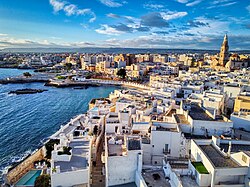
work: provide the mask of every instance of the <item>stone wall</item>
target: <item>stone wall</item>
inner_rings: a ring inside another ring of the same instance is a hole
[[[44,154],[43,147],[42,147],[32,155],[31,155],[24,160],[18,165],[7,173],[6,180],[6,182],[12,185],[14,184],[23,176],[31,169],[33,169],[34,163],[34,161],[36,161],[40,160],[44,158]]]

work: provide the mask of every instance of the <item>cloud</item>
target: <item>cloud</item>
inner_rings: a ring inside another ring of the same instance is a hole
[[[159,34],[166,35],[170,33],[167,31],[156,31],[152,34]]]
[[[134,29],[140,32],[146,32],[150,31],[150,28],[148,27],[139,27]]]
[[[202,2],[202,0],[196,0],[192,2],[186,4],[186,6],[194,6]]]
[[[149,4],[144,4],[143,7],[147,9],[156,10],[164,8],[164,5],[160,4],[151,4],[147,3]]]
[[[110,13],[106,15],[108,16],[106,17],[115,18],[120,18],[122,17],[116,14]]]
[[[197,27],[208,26],[209,28],[209,24],[201,21],[196,21],[190,20],[189,22],[188,20],[187,26],[193,27]]]
[[[158,12],[153,12],[148,14],[147,14],[141,17],[141,25],[149,27],[156,27],[160,28],[169,27],[169,24],[166,19],[164,19],[162,15]]]
[[[127,22],[132,23],[134,23],[137,24],[135,23],[139,24],[140,23],[140,19],[130,16],[123,16],[123,18],[125,18]]]
[[[49,1],[50,3],[53,7],[54,12],[56,13],[64,8],[65,4],[65,2],[63,2],[56,0],[51,0]]]
[[[100,34],[111,35],[120,35],[126,33],[130,33],[138,31],[139,32],[146,32],[150,31],[150,28],[141,26],[139,25],[126,25],[122,23],[120,23],[116,25],[106,25],[108,24],[101,25],[101,28],[95,30],[96,32]]]
[[[195,0],[191,2],[190,0],[175,0],[178,2],[183,4],[187,4],[185,5],[190,7],[193,6],[194,6],[202,2],[204,0]]]
[[[109,7],[120,7],[127,3],[126,1],[118,2],[115,0],[99,0],[101,3]]]
[[[224,21],[210,18],[202,17],[198,17],[193,20],[187,22],[187,24],[182,27],[178,28],[179,32],[183,32],[183,30],[187,31],[188,33],[195,34],[200,36],[205,35],[224,35],[227,30],[228,32],[230,23],[229,21]]]
[[[139,24],[140,23],[140,19],[130,16],[119,15],[111,13],[107,14],[106,16],[110,18],[119,19],[124,21],[124,20],[129,23],[132,24]]]
[[[0,38],[0,48],[31,48],[44,47],[48,48],[59,47],[69,48],[76,47],[117,47],[150,48],[175,48],[184,49],[182,48],[191,49],[218,49],[218,52],[221,45],[223,38],[223,34],[214,34],[198,35],[186,33],[179,35],[170,34],[158,33],[138,36],[133,38],[125,39],[109,38],[109,39],[96,42],[83,41],[75,42],[64,42],[60,40],[56,42],[52,42],[48,39],[49,40],[42,40],[36,41],[28,39],[23,39],[4,37],[6,38]],[[250,35],[248,34],[246,35],[229,35],[229,44],[231,50],[238,49],[245,49],[249,50],[250,42]]]
[[[119,35],[125,33],[124,31],[120,31],[106,24],[104,24],[100,26],[102,27],[100,28],[95,30],[96,32],[100,34],[111,35]]]
[[[215,0],[213,1],[209,4],[214,4],[212,5],[219,4],[227,3],[233,0]]]
[[[61,40],[63,38],[52,36],[49,38],[56,40]]]
[[[0,37],[7,36],[9,34],[1,33],[0,32]]]
[[[187,3],[189,1],[187,0],[176,0],[177,2],[182,3]]]
[[[198,36],[194,34],[190,34],[186,33],[187,34],[178,35],[178,36],[159,34],[161,35],[148,35],[140,36],[135,38],[119,40],[117,39],[107,40],[104,42],[108,45],[109,45],[119,44],[115,46],[117,47],[124,47],[147,48],[167,48],[174,49],[172,48],[183,49],[218,49],[218,52],[221,45],[221,43],[223,39],[223,35],[212,35]],[[230,48],[233,49],[239,48],[244,49],[249,49],[250,43],[250,35],[241,36],[237,35],[229,35],[229,40]]]
[[[4,38],[0,38],[0,48],[33,48],[44,47],[48,48],[57,47],[79,47],[85,47],[97,45],[94,43],[85,41],[75,42],[71,42],[69,43],[60,41],[60,43],[52,42],[51,43],[51,39],[47,40],[38,40],[36,41],[28,39],[22,39],[6,37]]]
[[[167,20],[171,20],[183,17],[189,14],[186,12],[174,12],[170,11],[168,12],[162,12],[160,13],[163,19],[169,21]]]
[[[55,14],[56,13],[60,11],[64,11],[64,13],[68,16],[77,15],[75,16],[83,15],[87,15],[91,16],[91,19],[90,17],[89,22],[92,22],[96,20],[96,16],[94,12],[89,9],[79,9],[77,5],[68,3],[67,1],[54,0],[50,0],[50,3],[53,8]]]
[[[233,5],[239,2],[236,1],[228,0],[216,0],[212,2],[211,3],[212,6],[208,6],[207,9],[217,8],[221,7],[225,7]]]
[[[170,26],[168,22],[170,20],[179,18],[183,17],[187,15],[187,12],[178,12],[169,11],[165,12],[152,12],[141,17],[141,19],[129,16],[124,16],[111,13],[107,14],[107,16],[112,18],[119,19],[124,22],[125,21],[129,23],[127,24],[121,23],[114,25],[103,24],[100,29],[96,29],[96,32],[101,34],[112,35],[119,35],[124,33],[139,32],[149,32],[151,29],[156,28],[167,28]],[[156,31],[158,30],[153,30]]]
[[[119,25],[113,25],[109,27],[111,27],[117,30],[117,31],[126,32],[132,32],[133,30],[133,28],[126,25],[122,23],[117,24]]]

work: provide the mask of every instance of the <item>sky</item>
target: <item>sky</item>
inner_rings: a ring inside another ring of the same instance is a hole
[[[115,47],[134,48],[199,49],[219,49],[225,34],[228,34],[230,49],[237,50],[250,49],[250,0],[0,0],[0,49],[7,48],[64,47],[74,48],[81,47]]]

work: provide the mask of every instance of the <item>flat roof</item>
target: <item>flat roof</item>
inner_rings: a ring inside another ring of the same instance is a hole
[[[128,150],[141,150],[141,143],[140,139],[130,138],[128,140]]]
[[[156,131],[167,131],[174,132],[178,132],[177,128],[176,127],[172,128],[159,126],[156,126]]]
[[[72,156],[70,161],[69,162],[65,161],[58,161],[53,164],[56,166],[60,166],[60,171],[62,172],[73,171],[77,170],[86,169],[88,165],[87,163],[87,159],[88,155],[87,154],[89,151],[89,140],[88,140],[85,138],[79,138],[77,139],[73,139],[70,143],[69,145],[72,149]]]
[[[235,152],[246,151],[250,151],[250,145],[235,144],[232,143],[231,146],[231,152]],[[224,143],[220,143],[220,146],[218,146],[222,149],[224,149],[224,152],[227,152],[229,147],[229,144]]]
[[[189,115],[193,118],[191,119],[198,120],[213,121],[217,121],[211,117],[207,114],[206,113],[200,106],[196,104],[192,104],[191,106],[191,110],[189,110]]]
[[[149,169],[143,169],[142,171],[142,175],[147,185],[153,187],[171,187],[170,183],[165,179],[165,176],[162,170],[163,169],[157,170],[151,169],[147,170]],[[159,177],[159,178],[155,180],[153,176],[154,175],[158,175]]]
[[[183,186],[188,187],[199,187],[199,186],[194,179],[193,179],[189,176],[180,176],[180,178],[182,182]]]
[[[230,158],[226,157],[223,155],[215,148],[211,145],[199,145],[199,146],[208,157],[215,167],[223,167],[234,168],[239,167],[239,166],[235,161]]]

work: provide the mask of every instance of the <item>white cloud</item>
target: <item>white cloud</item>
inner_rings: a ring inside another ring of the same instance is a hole
[[[109,7],[120,7],[124,5],[122,4],[128,3],[126,1],[120,2],[122,3],[117,2],[114,0],[100,0],[101,3]]]
[[[215,0],[211,2],[211,4],[215,4],[226,3],[231,1],[233,0]]]
[[[177,48],[181,49],[185,48],[194,49],[219,49],[220,46],[223,39],[223,34],[217,34],[219,33],[211,34],[205,34],[192,36],[180,35],[173,33],[166,35],[159,35],[161,34],[154,34],[137,36],[132,38],[124,39],[110,38],[106,40],[102,40],[94,42],[83,41],[73,42],[65,42],[61,40],[53,42],[50,39],[46,40],[39,40],[23,39],[6,37],[4,38],[0,38],[0,48],[35,48],[39,47],[52,48],[61,48],[84,47],[119,47],[142,48]],[[229,35],[230,44],[230,48],[233,49],[239,48],[242,49],[248,49],[250,44],[250,35],[234,35]]]
[[[100,34],[111,35],[119,35],[125,33],[122,31],[116,30],[116,29],[105,24],[104,24],[100,26],[102,27],[100,28],[95,30],[96,32]]]
[[[105,15],[108,17],[113,18],[118,18],[122,17],[116,14],[110,13]]]
[[[165,7],[161,4],[144,4],[143,6],[145,7],[143,8],[154,9],[156,10],[161,9]]]
[[[6,38],[0,38],[0,48],[28,48],[47,47],[83,47],[92,46],[96,44],[89,42],[80,42],[82,41],[76,42],[64,42],[60,40],[59,41],[61,42],[51,42],[51,39],[46,40],[36,40],[24,39],[8,37],[4,37]],[[51,36],[50,38],[52,38]]]
[[[53,36],[49,37],[54,40],[61,40],[63,38]]]
[[[194,6],[202,2],[202,0],[196,0],[192,2],[186,4],[186,6]]]
[[[213,5],[206,8],[209,9],[222,7],[225,7],[233,5],[239,2],[235,1],[229,0],[216,0],[210,3]]]
[[[183,17],[187,15],[189,13],[185,12],[174,12],[170,11],[166,13],[164,12],[162,12],[160,13],[163,19],[169,21],[167,20],[171,20]]]
[[[65,2],[60,1],[56,0],[50,0],[50,3],[53,7],[53,9],[55,13],[63,9],[65,5]]]
[[[1,33],[0,32],[0,37],[7,36],[9,34]]]
[[[182,3],[186,3],[190,0],[176,0],[177,2]]]
[[[70,4],[66,1],[54,0],[50,0],[50,4],[51,4],[55,13],[59,12],[59,11],[63,10],[67,16],[78,15],[89,15],[92,17],[89,20],[89,22],[92,22],[96,20],[96,16],[94,12],[89,9],[79,9],[77,5],[73,4]]]
[[[224,21],[212,19],[207,18],[203,17],[198,17],[193,20],[196,22],[207,23],[205,24],[209,26],[194,27],[190,27],[187,31],[188,31],[188,33],[197,35],[198,34],[202,36],[207,35],[224,35],[226,31],[230,30],[229,29],[229,26],[230,22],[228,21]]]
[[[64,10],[67,16],[71,16],[72,15],[77,14],[77,9],[78,9],[76,5],[72,4],[66,6],[65,5]]]

